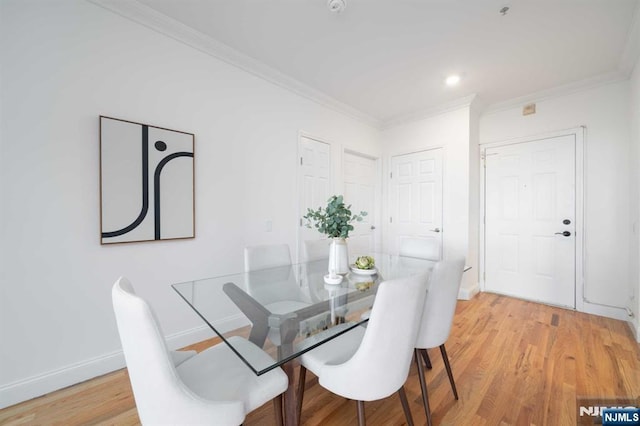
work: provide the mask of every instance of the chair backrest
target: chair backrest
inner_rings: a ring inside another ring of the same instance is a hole
[[[453,260],[440,261],[435,265],[431,275],[420,328],[416,342],[416,347],[425,349],[437,347],[445,343],[450,333],[455,312],[456,304],[465,262],[464,258],[458,258]]]
[[[299,298],[300,287],[298,283],[292,265],[285,266],[273,267],[268,269],[251,271],[246,274],[246,291],[262,304],[265,305],[279,301]]]
[[[385,398],[398,390],[406,381],[410,367],[415,341],[427,291],[427,274],[421,274],[410,277],[387,281],[380,284],[364,336],[356,353],[347,361],[342,364],[324,366],[320,375],[320,383],[341,396],[355,400],[370,401]]]
[[[120,277],[112,288],[112,299],[115,316],[138,412],[142,424],[241,424],[245,418],[244,406],[241,401],[207,401],[198,396],[189,389],[180,378],[169,355],[163,335],[151,308],[144,300],[136,295],[130,282],[126,278]]]
[[[300,290],[300,286],[292,266],[290,255],[289,246],[285,244],[278,245],[262,245],[245,247],[245,266],[247,283],[246,288],[248,293],[260,303],[266,306],[275,303],[285,301],[296,301],[308,303],[308,299]]]
[[[440,260],[440,245],[437,239],[433,238],[408,238],[402,238],[400,242],[399,255],[430,260]]]
[[[289,247],[287,244],[280,244],[276,245],[263,245],[249,246],[245,247],[244,252],[245,270],[246,272],[288,265],[291,265],[291,259]]]
[[[329,258],[329,253],[331,241],[328,239],[321,239],[317,240],[304,240],[304,247],[305,248],[304,259],[306,261],[310,261],[322,259]]]

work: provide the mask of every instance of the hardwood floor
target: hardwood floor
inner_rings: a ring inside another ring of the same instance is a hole
[[[640,394],[640,350],[626,323],[482,292],[471,301],[459,301],[451,337],[446,344],[460,397],[457,402],[453,397],[439,350],[430,350],[433,369],[427,371],[427,383],[434,424],[457,425],[576,425],[576,397],[637,398]],[[0,425],[94,424],[103,425],[139,424],[126,370],[121,370],[0,411]],[[304,425],[351,425],[356,423],[355,402],[335,396],[319,386],[315,377],[308,372],[302,419]],[[400,425],[405,423],[402,407],[396,394],[384,400],[365,404],[367,423],[371,425]],[[426,424],[416,369],[414,365],[405,387],[416,425]],[[244,425],[273,425],[272,404],[267,404],[248,416]],[[193,346],[198,351],[216,342],[212,339]]]

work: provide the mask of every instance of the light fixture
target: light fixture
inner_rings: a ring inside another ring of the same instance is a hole
[[[445,82],[447,86],[453,86],[457,85],[460,81],[460,76],[458,75],[451,75],[446,78]]]
[[[327,0],[327,5],[330,11],[335,13],[339,13],[343,11],[346,7],[346,0]]]

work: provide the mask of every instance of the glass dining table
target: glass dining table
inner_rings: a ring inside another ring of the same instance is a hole
[[[285,266],[172,284],[173,288],[185,301],[257,376],[281,366],[289,378],[289,386],[284,396],[284,418],[287,425],[298,425],[294,370],[297,357],[368,321],[368,316],[364,315],[373,305],[378,287],[382,281],[430,272],[436,262],[422,259],[397,256],[381,253],[373,253],[376,269],[367,271],[352,269],[339,284],[329,284],[325,282],[328,260],[323,259]],[[249,340],[269,354],[272,360],[255,359],[240,346],[234,346],[232,336],[240,336]]]

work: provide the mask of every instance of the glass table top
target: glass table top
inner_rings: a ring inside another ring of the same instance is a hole
[[[173,288],[258,376],[279,366],[367,321],[362,315],[372,307],[378,287],[382,281],[410,276],[431,271],[435,262],[421,259],[373,253],[377,273],[372,274],[361,271],[347,273],[340,284],[325,284],[324,277],[327,273],[328,259],[323,259],[292,265],[173,284]],[[273,363],[255,359],[242,346],[234,345],[233,335],[246,338],[267,352],[271,356]]]

